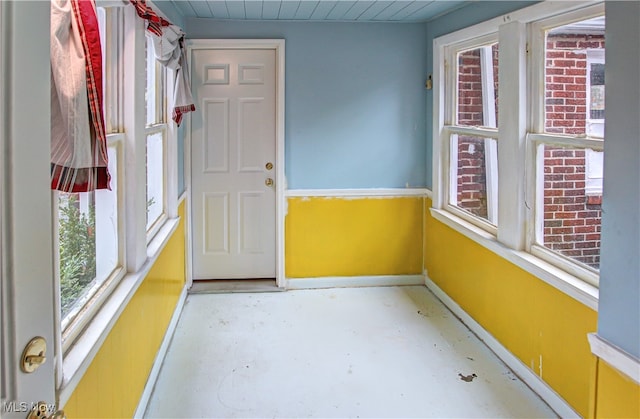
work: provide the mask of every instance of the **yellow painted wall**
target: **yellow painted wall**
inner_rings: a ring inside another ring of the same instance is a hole
[[[69,400],[63,408],[68,418],[119,418],[132,417],[138,404],[156,355],[175,309],[177,301],[185,283],[185,210],[183,201],[179,209],[180,224],[161,253],[158,259],[123,312]]]
[[[289,198],[285,227],[285,271],[287,277],[295,278],[333,276],[356,276],[422,274],[422,263],[423,197],[348,198],[322,197],[302,198]]]
[[[432,204],[428,199],[425,206],[425,266],[429,277],[504,346],[540,376],[580,414],[586,417],[590,412],[590,391],[596,357],[592,355],[586,336],[597,329],[597,313],[563,293],[431,217],[428,209]]]
[[[605,362],[599,359],[597,362],[597,367],[596,378],[597,382],[595,400],[595,417],[600,418],[640,418],[640,386],[627,377],[620,373]]]

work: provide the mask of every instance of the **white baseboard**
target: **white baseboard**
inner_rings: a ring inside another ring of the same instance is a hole
[[[425,284],[430,291],[474,333],[520,378],[525,383],[536,393],[562,418],[579,418],[580,416],[573,408],[544,381],[537,375],[518,358],[510,352],[495,338],[467,313],[452,299],[429,278],[425,276]]]
[[[146,410],[161,368],[164,359],[171,341],[181,314],[187,295],[187,285],[185,284],[177,302],[176,306],[160,347],[157,353],[151,370],[144,389],[133,417],[142,419]]]
[[[379,276],[356,276],[334,277],[321,277],[299,278],[287,278],[285,288],[289,290],[302,289],[335,288],[348,287],[363,287],[386,286],[417,285],[425,285],[425,275],[381,275]]]

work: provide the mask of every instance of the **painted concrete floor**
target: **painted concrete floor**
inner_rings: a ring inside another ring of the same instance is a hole
[[[556,417],[555,413],[515,375],[423,286],[403,287],[353,288],[308,290],[273,293],[189,294],[146,413],[147,418],[187,417],[212,418],[321,417],[325,418],[348,417],[440,417]]]

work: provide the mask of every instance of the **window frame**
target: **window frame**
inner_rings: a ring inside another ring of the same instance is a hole
[[[101,34],[101,40],[107,44],[103,49],[103,58],[106,64],[103,76],[105,80],[103,86],[111,85],[116,87],[104,90],[104,116],[106,131],[107,149],[115,149],[117,158],[116,177],[117,184],[113,185],[116,193],[117,231],[117,262],[113,270],[103,278],[95,278],[100,281],[88,288],[82,305],[72,309],[64,319],[60,314],[59,326],[61,337],[61,350],[63,354],[68,351],[109,297],[113,290],[125,275],[125,242],[126,234],[123,217],[124,211],[124,193],[122,180],[125,176],[125,169],[123,164],[124,156],[123,152],[125,135],[121,127],[122,105],[122,84],[117,81],[123,77],[122,64],[119,58],[123,51],[123,34],[121,30],[124,18],[121,8],[104,7],[106,35]],[[57,283],[59,284],[59,251],[55,253]],[[56,191],[52,193],[54,209],[58,208],[59,193]],[[53,222],[56,227],[55,233],[57,238],[58,211],[54,210]],[[100,199],[94,196],[95,207]]]
[[[145,50],[146,54],[145,65],[145,89],[149,89],[149,74],[153,72],[153,89],[155,90],[153,96],[153,120],[149,122],[149,100],[146,100],[145,113],[145,168],[148,164],[148,152],[147,142],[149,137],[156,134],[161,134],[162,138],[162,174],[161,181],[162,199],[160,203],[161,207],[160,215],[150,223],[148,219],[148,207],[146,221],[147,231],[146,238],[148,244],[158,232],[167,219],[167,143],[168,129],[167,116],[168,112],[167,107],[167,85],[168,73],[167,68],[161,65],[155,58],[151,38],[147,35],[145,39]],[[145,196],[147,196],[148,186],[149,178],[145,175]],[[152,60],[153,69],[148,68],[150,64],[149,60]],[[145,91],[145,96],[149,92]]]
[[[118,261],[113,270],[98,284],[93,285],[85,298],[85,303],[81,306],[74,308],[66,318],[61,318],[60,326],[63,354],[68,351],[90,322],[126,274],[125,268],[125,253],[124,248],[126,234],[122,215],[124,211],[123,203],[122,178],[124,178],[124,167],[122,163],[123,157],[122,153],[124,138],[124,133],[107,134],[108,149],[115,149],[117,154],[117,184],[115,188],[117,195],[117,207],[118,219],[117,223]],[[54,211],[54,225],[59,224],[56,215],[58,211]],[[55,204],[59,195],[56,191],[53,195]]]
[[[528,220],[533,226],[527,237],[527,245],[526,250],[535,256],[571,274],[597,288],[600,280],[598,271],[562,255],[544,246],[543,226],[544,222],[544,181],[539,178],[544,175],[537,169],[541,166],[540,145],[558,146],[567,148],[602,151],[604,147],[604,139],[585,135],[556,134],[545,132],[545,95],[536,95],[535,92],[545,91],[545,74],[546,46],[545,32],[550,29],[598,16],[604,15],[604,5],[596,5],[590,7],[565,13],[531,23],[529,32],[530,48],[532,55],[530,70],[531,78],[528,92],[532,105],[532,112],[530,112],[530,123],[531,129],[527,135],[529,159],[535,167],[529,172],[531,179],[527,179],[527,185],[532,191],[532,210]]]
[[[446,186],[442,190],[442,200],[440,207],[492,234],[497,235],[497,210],[494,217],[490,215],[487,220],[475,215],[452,203],[457,191],[457,148],[454,149],[451,145],[455,135],[465,135],[484,138],[487,140],[485,144],[492,139],[498,140],[498,127],[475,126],[459,125],[458,120],[458,64],[458,54],[470,50],[479,49],[498,42],[498,35],[496,31],[476,38],[461,41],[444,47],[444,60],[443,73],[446,93],[451,91],[451,95],[445,95],[443,122],[442,129],[438,136],[439,140],[442,145],[442,149],[447,151],[447,159],[443,163],[443,169],[447,174]],[[497,198],[492,187],[497,186],[494,181],[495,176],[489,181],[492,175],[488,172],[486,184],[488,207],[497,204],[497,199],[490,203],[489,199]],[[485,76],[483,72],[482,76],[483,80],[483,109],[487,104],[484,98],[489,93],[485,91]],[[497,171],[497,161],[488,164],[493,170]],[[496,223],[491,223],[491,218],[496,219]]]
[[[534,246],[536,203],[539,196],[535,180],[535,142],[550,137],[555,141],[574,143],[576,138],[566,136],[543,134],[539,122],[531,116],[537,112],[544,119],[544,98],[534,94],[544,79],[539,76],[544,73],[544,49],[535,46],[536,39],[534,26],[543,24],[553,26],[571,19],[577,21],[604,14],[604,3],[580,2],[551,3],[543,2],[434,39],[433,140],[433,193],[431,214],[435,218],[586,305],[596,309],[598,300],[597,275],[562,257],[548,256]],[[450,129],[451,101],[446,96],[453,86],[445,74],[452,73],[446,58],[450,57],[446,48],[481,44],[481,40],[497,32],[500,54],[499,71],[499,90],[510,94],[499,94],[499,114],[512,116],[499,118],[498,125],[499,164],[501,176],[499,180],[499,223],[496,234],[463,216],[448,206],[451,174],[450,167],[451,149],[445,132]],[[601,146],[597,139],[588,139],[586,143]],[[538,70],[531,63],[541,63]]]

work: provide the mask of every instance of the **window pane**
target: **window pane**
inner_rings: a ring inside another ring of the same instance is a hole
[[[156,82],[156,67],[155,65],[156,61],[154,55],[152,43],[150,42],[149,37],[147,37],[146,48],[146,91],[145,95],[146,109],[146,126],[152,125],[157,122],[156,119],[156,106],[157,100],[156,93],[157,95]]]
[[[163,143],[164,135],[163,130],[147,136],[146,158],[147,180],[147,230],[151,227],[156,220],[162,215],[164,208],[164,199],[163,194],[164,186],[163,163],[163,149],[164,145]]]
[[[458,178],[452,181],[451,205],[452,204],[464,210],[493,224],[497,224],[497,139],[488,139],[464,135],[452,135],[452,167]]]
[[[123,51],[124,46],[122,33],[118,30],[123,28],[123,16],[121,8],[117,7],[98,7],[97,11],[101,45],[102,59],[102,67],[103,75],[102,79],[103,95],[103,112],[105,123],[106,132],[110,133],[123,132],[122,128],[120,111],[121,107],[120,103],[121,99],[121,61],[120,56]]]
[[[595,155],[602,154],[588,149],[575,149],[559,148],[546,145],[540,145],[541,150],[544,154],[544,214],[543,245],[548,248],[583,264],[599,269],[601,214],[601,193],[595,194],[587,194],[588,177],[587,168],[590,154]]]
[[[165,101],[164,86],[165,72],[164,68],[156,59],[154,53],[153,44],[147,36],[146,49],[146,125],[149,126],[165,122]]]
[[[64,319],[76,303],[91,286],[96,278],[96,245],[94,193],[84,193],[70,194],[60,193],[58,204],[59,236],[59,270],[61,289],[61,302],[62,318]]]
[[[546,103],[545,122],[545,132],[565,134],[585,134],[599,137],[603,137],[605,107],[604,100],[604,79],[605,21],[604,16],[561,26],[548,31],[546,41],[545,90]]]
[[[474,126],[497,127],[498,105],[498,43],[458,53],[457,87],[458,91],[457,102],[457,125]]]
[[[95,192],[96,207],[95,208],[96,230],[97,241],[96,242],[96,253],[98,256],[96,260],[96,272],[97,278],[105,278],[109,276],[119,264],[118,227],[118,204],[117,200],[118,196],[118,178],[117,174],[118,160],[118,149],[114,147],[108,148],[109,168],[111,176],[111,184],[112,190],[99,190]]]
[[[111,190],[69,194],[59,193],[58,206],[58,214],[59,230],[58,239],[61,294],[61,307],[63,324],[67,324],[69,319],[79,312],[119,265],[118,225],[117,210],[117,154],[115,148],[109,148],[109,170],[112,177]]]

